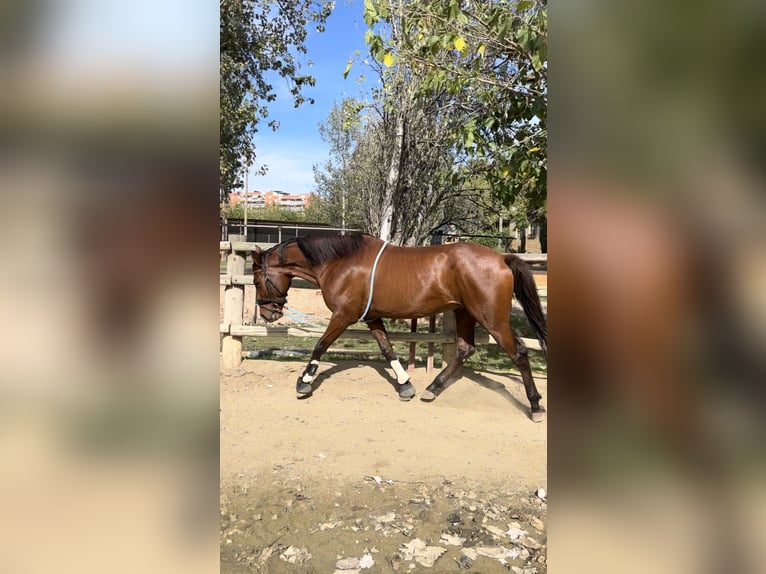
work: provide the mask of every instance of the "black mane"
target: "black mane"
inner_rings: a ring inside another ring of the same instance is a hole
[[[274,251],[278,251],[280,263],[284,261],[284,249],[292,243],[296,243],[309,265],[314,266],[353,254],[364,246],[364,236],[360,234],[352,234],[350,235],[324,236],[313,236],[294,238],[285,241],[266,251],[264,255]]]
[[[314,266],[340,258],[346,257],[353,254],[363,247],[364,243],[364,235],[356,234],[351,235],[323,236],[317,236],[301,237],[296,239],[297,244],[302,253],[310,265]]]

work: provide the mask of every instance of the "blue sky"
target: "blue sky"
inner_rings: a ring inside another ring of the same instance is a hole
[[[328,157],[328,148],[319,135],[318,124],[326,119],[335,101],[339,101],[345,96],[360,96],[362,87],[354,80],[365,70],[359,63],[367,53],[364,37],[367,27],[362,16],[363,0],[338,0],[335,8],[327,21],[326,32],[318,33],[312,29],[307,40],[308,53],[302,60],[303,65],[311,61],[315,64],[310,68],[304,66],[304,71],[316,77],[316,87],[305,89],[304,94],[315,99],[314,105],[305,104],[294,109],[290,96],[287,83],[279,77],[271,81],[279,98],[270,105],[270,119],[280,120],[280,128],[274,133],[263,121],[254,139],[256,146],[257,164],[265,164],[269,167],[267,175],[261,176],[251,172],[248,185],[251,191],[281,190],[291,193],[308,193],[314,190],[313,164],[323,164]],[[343,73],[350,57],[355,58],[356,62],[348,78],[344,80]],[[362,53],[359,57],[355,57],[356,49]]]

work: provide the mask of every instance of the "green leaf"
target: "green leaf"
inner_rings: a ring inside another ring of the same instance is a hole
[[[517,9],[520,13],[521,12],[525,11],[533,5],[533,2],[530,0],[521,0],[517,5]]]
[[[379,18],[379,14],[375,5],[372,0],[364,0],[364,10],[363,14],[365,22],[369,26],[371,26],[377,22]]]
[[[383,57],[382,61],[385,66],[388,67],[392,66],[394,62],[394,55],[390,52],[386,52],[384,56]]]
[[[353,62],[353,60],[349,60],[345,69],[343,73],[343,78],[346,79],[351,69]]]
[[[516,38],[518,42],[526,51],[527,45],[529,41],[529,36],[530,32],[528,26],[523,26],[517,31]]]
[[[466,48],[466,43],[465,39],[459,36],[457,36],[454,41],[454,45],[455,49],[462,53],[464,53]]]
[[[448,14],[449,20],[453,20],[457,18],[458,13],[460,12],[460,8],[458,0],[451,0],[449,7],[449,12]]]

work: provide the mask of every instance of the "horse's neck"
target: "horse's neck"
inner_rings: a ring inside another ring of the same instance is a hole
[[[296,251],[285,254],[285,261],[279,264],[287,274],[293,277],[298,277],[318,284],[320,270],[322,266],[314,267],[310,266],[296,246]]]
[[[304,264],[292,264],[286,267],[288,274],[293,277],[299,277],[308,281],[319,284],[319,274],[316,268],[312,268]]]

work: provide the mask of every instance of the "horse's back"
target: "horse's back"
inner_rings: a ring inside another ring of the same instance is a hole
[[[380,259],[375,281],[375,302],[383,316],[424,316],[450,309],[469,306],[469,301],[477,301],[483,306],[498,297],[510,299],[513,288],[513,276],[502,256],[485,246],[467,243],[457,243],[444,245],[417,247],[388,246]]]
[[[471,275],[493,273],[509,274],[510,270],[505,263],[504,257],[488,247],[474,243],[459,242],[447,244],[418,247],[405,247],[391,246],[386,249],[388,261],[402,271],[421,275],[437,273],[448,273],[454,275]]]
[[[438,246],[429,246],[424,249],[440,249],[452,264],[454,271],[472,274],[481,273],[496,273],[507,274],[510,270],[505,263],[504,257],[487,246],[475,243],[460,242]]]
[[[445,244],[416,247],[391,247],[403,254],[418,257],[423,257],[443,255],[452,258],[477,258],[493,260],[499,260],[503,257],[490,248],[480,244],[464,242],[457,242]]]

